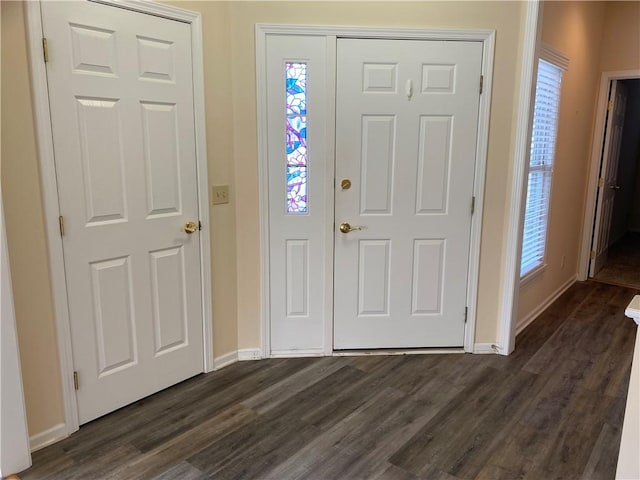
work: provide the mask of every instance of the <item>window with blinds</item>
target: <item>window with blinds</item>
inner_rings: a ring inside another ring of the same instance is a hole
[[[535,98],[531,147],[523,239],[521,263],[521,279],[544,265],[546,244],[548,219],[559,110],[561,83],[563,69],[545,60],[539,59]]]

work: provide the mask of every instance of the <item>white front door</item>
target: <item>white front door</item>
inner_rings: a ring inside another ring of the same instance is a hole
[[[199,246],[199,231],[188,234],[183,227],[188,221],[198,222],[190,25],[183,23],[89,2],[42,2],[43,26],[49,49],[47,68],[59,202],[64,225],[63,243],[74,365],[79,381],[77,396],[81,424],[203,371],[203,347]]]
[[[355,349],[425,347],[461,347],[464,341],[474,174],[475,166],[482,50],[481,42],[356,39],[338,39],[337,48],[336,150],[334,316],[334,349]]]
[[[606,262],[608,255],[608,249],[610,245],[610,231],[616,194],[619,187],[617,183],[617,177],[627,98],[625,87],[620,81],[613,80],[609,100],[610,109],[607,116],[607,124],[605,134],[605,143],[602,157],[595,220],[595,226],[592,250],[595,254],[590,265],[590,276],[594,277]]]

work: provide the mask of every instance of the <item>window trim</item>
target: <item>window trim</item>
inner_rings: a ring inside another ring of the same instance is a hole
[[[523,229],[521,244],[521,250],[519,266],[519,278],[521,287],[529,283],[542,274],[546,269],[547,265],[547,261],[549,230],[549,223],[553,194],[553,185],[556,156],[557,139],[560,117],[560,109],[562,93],[562,83],[560,83],[558,114],[556,120],[556,136],[553,147],[553,160],[551,165],[541,165],[535,170],[543,171],[547,170],[550,172],[549,189],[547,204],[545,235],[543,246],[543,255],[538,264],[524,274],[522,274],[522,249],[525,239],[525,233]],[[546,62],[557,68],[561,71],[561,80],[569,65],[569,59],[560,52],[547,44],[542,44],[535,63],[535,80],[534,89],[537,89],[538,79],[538,68],[541,60]],[[531,170],[531,143],[530,141],[526,165],[526,170],[527,188],[526,193],[528,196],[529,178]],[[534,94],[532,114],[535,114],[536,95]],[[533,135],[533,115],[531,118],[531,135]],[[524,215],[523,222],[526,217],[527,206],[525,201]]]

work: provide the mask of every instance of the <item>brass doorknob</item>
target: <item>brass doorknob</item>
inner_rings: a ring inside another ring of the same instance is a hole
[[[345,222],[341,224],[339,228],[342,233],[348,233],[352,231],[358,230],[362,230],[362,227],[358,226],[356,227],[352,227],[349,223]]]
[[[198,229],[198,225],[197,223],[193,221],[189,221],[184,225],[183,229],[187,234],[191,234],[197,231]]]

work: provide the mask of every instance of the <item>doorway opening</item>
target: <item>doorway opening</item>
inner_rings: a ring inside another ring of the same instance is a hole
[[[591,234],[591,245],[588,263],[589,278],[599,282],[636,288],[640,288],[640,183],[640,77],[619,79],[610,79],[607,86],[607,99],[599,163],[595,208],[592,212],[593,218],[593,228]]]

